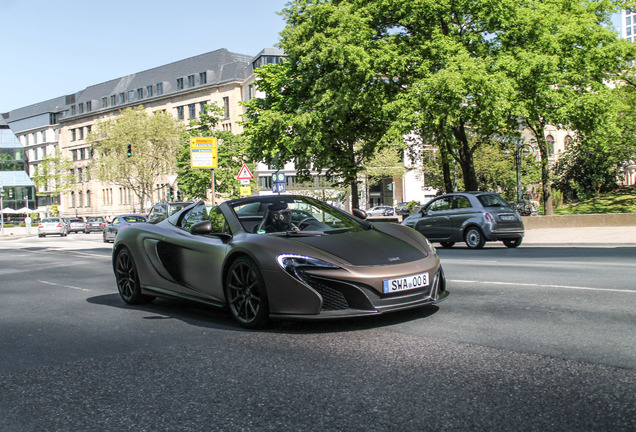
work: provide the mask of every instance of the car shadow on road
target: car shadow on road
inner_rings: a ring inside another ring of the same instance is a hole
[[[528,245],[513,249],[509,249],[504,247],[487,247],[477,250],[459,247],[454,247],[449,249],[437,248],[439,257],[443,260],[445,258],[491,257],[495,256],[503,258],[507,257],[522,258],[566,258],[570,257],[574,258],[591,257],[599,256],[602,250],[602,256],[606,258],[619,258],[624,259],[628,257],[636,257],[636,247],[632,246],[599,247],[579,246],[540,246]]]
[[[91,297],[87,299],[88,303],[134,311],[142,311],[148,315],[142,317],[143,320],[155,320],[176,319],[193,326],[226,330],[233,330],[243,332],[250,332],[254,330],[245,329],[235,322],[227,309],[207,305],[187,300],[158,298],[149,304],[132,306],[123,302],[117,293]],[[325,320],[273,320],[267,328],[259,331],[295,334],[309,334],[343,332],[365,330],[405,323],[411,321],[427,318],[435,314],[440,308],[435,305],[428,305],[412,309],[385,314],[352,318],[341,318]]]

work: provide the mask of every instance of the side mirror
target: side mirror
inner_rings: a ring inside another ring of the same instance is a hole
[[[352,214],[357,218],[365,220],[367,217],[367,213],[363,210],[356,208],[355,207],[352,211]]]
[[[205,220],[207,221],[201,221],[196,223],[192,226],[190,230],[191,234],[195,235],[199,235],[210,234],[212,231],[212,226],[210,220]]]

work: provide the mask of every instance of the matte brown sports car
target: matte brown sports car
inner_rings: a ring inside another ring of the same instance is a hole
[[[407,227],[387,222],[372,224],[315,199],[299,196],[283,195],[237,199],[209,208],[202,202],[194,204],[156,224],[145,223],[133,224],[118,234],[113,249],[113,266],[120,295],[127,304],[147,303],[157,296],[183,298],[227,308],[242,327],[257,328],[265,326],[270,319],[329,318],[372,315],[435,303],[447,298],[444,274],[435,250],[424,236]]]

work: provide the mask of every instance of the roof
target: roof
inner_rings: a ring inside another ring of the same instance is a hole
[[[2,182],[3,187],[18,186],[34,186],[33,182],[26,173],[25,171],[0,171],[0,182]]]
[[[214,86],[228,82],[237,81],[243,82],[250,74],[249,68],[252,56],[230,52],[226,49],[220,49],[206,53],[101,83],[90,86],[73,94],[62,96],[46,101],[13,110],[0,116],[9,123],[48,113],[58,113],[69,110],[71,105],[92,101],[92,108],[91,113],[99,112],[101,108],[101,98],[121,93],[125,93],[159,83],[163,83],[163,95],[158,96],[155,92],[152,98],[145,98],[137,102],[149,101],[154,98],[190,90],[187,84],[187,76],[195,75],[197,87]],[[176,89],[176,78],[185,78],[185,87],[182,91]],[[199,75],[202,71],[206,73],[206,83],[199,84]],[[129,104],[125,103],[117,106],[122,107]],[[74,117],[67,114],[65,118]],[[113,109],[109,102],[109,109]],[[78,112],[77,116],[82,115]]]

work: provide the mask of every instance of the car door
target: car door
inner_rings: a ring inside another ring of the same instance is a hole
[[[201,203],[189,211],[178,223],[171,235],[166,235],[157,246],[157,251],[164,267],[179,285],[183,294],[206,298],[212,301],[220,303],[224,302],[222,279],[222,268],[228,248],[227,239],[213,235],[192,234],[190,230],[195,223],[207,220],[211,220],[213,227],[212,231],[218,233],[224,229],[227,235],[229,230],[222,214],[217,207],[213,207],[208,214],[205,204]]]
[[[450,226],[451,230],[450,236],[452,241],[463,241],[463,227],[467,221],[475,217],[476,210],[472,205],[469,199],[466,196],[458,195],[453,197],[452,206]]]
[[[453,196],[442,196],[430,202],[422,211],[422,216],[416,223],[414,228],[426,236],[430,241],[446,241],[452,236],[452,227],[451,222]]]

